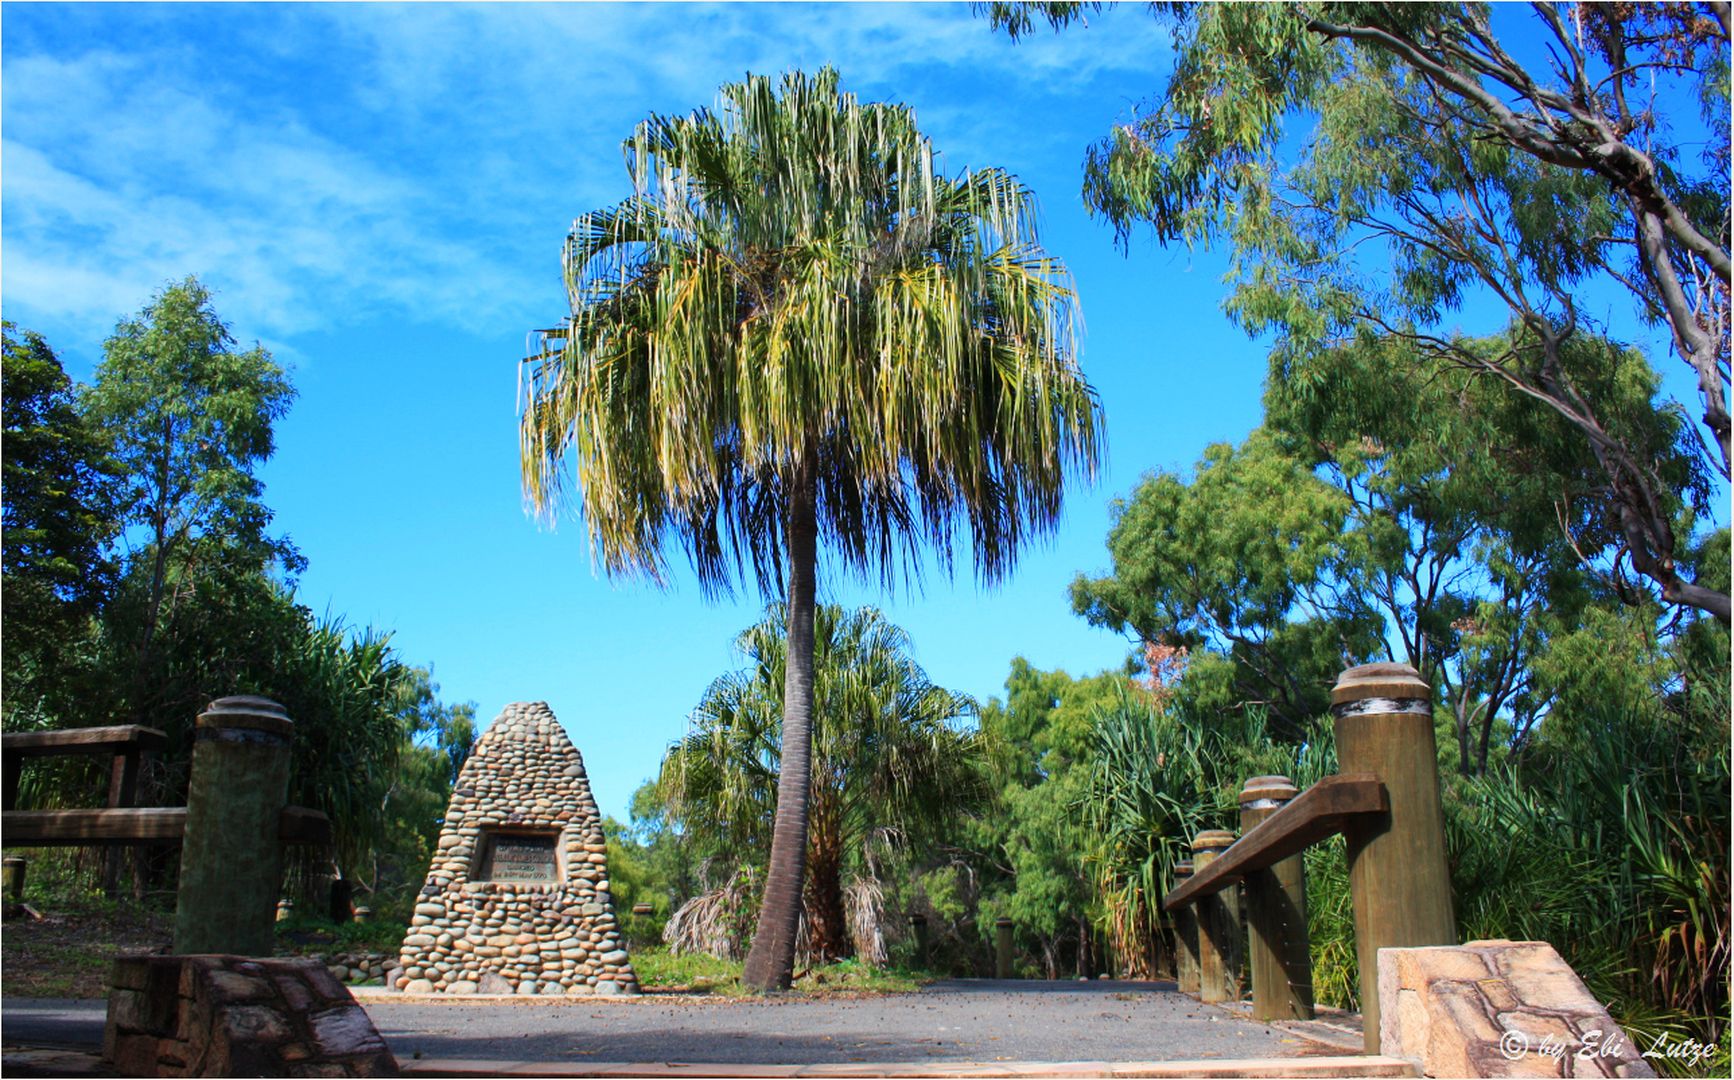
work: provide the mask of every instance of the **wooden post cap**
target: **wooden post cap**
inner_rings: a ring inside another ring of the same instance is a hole
[[[1251,777],[1245,783],[1239,797],[1239,803],[1242,808],[1255,808],[1255,804],[1263,802],[1286,802],[1295,798],[1299,791],[1288,777],[1279,775]]]
[[[927,922],[927,916],[919,912],[909,914],[908,918],[912,924],[923,925]]]
[[[1194,873],[1194,863],[1190,860],[1178,860],[1174,866],[1174,873],[1177,877],[1190,876]]]
[[[294,726],[283,706],[263,697],[242,695],[216,699],[198,716],[196,727],[223,730],[249,730],[287,737],[291,736]]]
[[[1011,927],[1014,923],[1008,916],[1000,916],[995,921],[995,926],[1002,929]]]
[[[1195,852],[1204,851],[1219,851],[1229,847],[1236,841],[1233,833],[1226,830],[1216,830],[1205,830],[1197,834],[1192,843],[1192,847]]]
[[[1399,700],[1430,699],[1431,689],[1420,677],[1416,669],[1405,663],[1376,663],[1349,668],[1342,672],[1332,691],[1331,698],[1333,712],[1340,706],[1373,698]]]

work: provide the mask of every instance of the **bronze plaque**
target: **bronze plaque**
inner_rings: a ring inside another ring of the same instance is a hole
[[[553,883],[557,881],[556,847],[558,838],[553,835],[529,835],[495,834],[490,836],[482,864],[480,879],[503,882]]]

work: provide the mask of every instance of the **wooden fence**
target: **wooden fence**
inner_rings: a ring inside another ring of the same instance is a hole
[[[1345,670],[1332,692],[1332,708],[1340,772],[1299,793],[1284,777],[1251,777],[1241,793],[1241,835],[1210,829],[1194,838],[1192,863],[1182,865],[1177,886],[1164,897],[1164,908],[1174,914],[1179,988],[1210,1002],[1236,996],[1228,959],[1240,924],[1233,889],[1245,891],[1247,952],[1255,1019],[1311,1019],[1313,1007],[1302,854],[1306,848],[1339,833],[1346,838],[1366,1052],[1379,1053],[1378,949],[1456,944],[1439,788],[1430,689],[1406,664],[1373,664]]]
[[[140,759],[168,745],[163,732],[135,725],[0,735],[0,759],[4,773],[4,805],[0,825],[6,846],[181,845],[174,952],[270,956],[274,917],[281,886],[284,845],[331,843],[331,826],[324,813],[286,805],[293,724],[281,706],[260,697],[231,697],[215,701],[197,718],[187,807],[135,807]],[[114,759],[106,809],[20,810],[16,807],[22,764],[32,757],[103,753]],[[13,879],[21,890],[24,868],[17,866]]]

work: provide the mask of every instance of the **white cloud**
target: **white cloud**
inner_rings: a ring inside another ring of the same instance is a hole
[[[380,315],[478,330],[535,323],[558,301],[557,246],[573,214],[620,197],[624,185],[619,143],[649,111],[686,111],[712,102],[717,85],[745,74],[832,63],[864,98],[909,100],[952,166],[1020,161],[1055,150],[1076,161],[1072,135],[1031,128],[1029,109],[1058,93],[1078,93],[1106,71],[1153,71],[1160,44],[1147,16],[1127,20],[1115,31],[1039,32],[1015,47],[956,5],[426,5],[186,8],[148,16],[150,33],[74,34],[75,46],[20,49],[8,32],[4,62],[3,243],[6,305],[90,325],[95,338],[165,281],[195,272],[223,293],[222,312],[242,335],[283,339]],[[957,100],[962,78],[980,98]]]

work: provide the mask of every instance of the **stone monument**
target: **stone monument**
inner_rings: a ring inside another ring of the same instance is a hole
[[[616,994],[637,992],[637,982],[613,912],[600,818],[579,753],[546,703],[509,704],[478,741],[460,774],[402,952],[396,987],[410,993]]]

